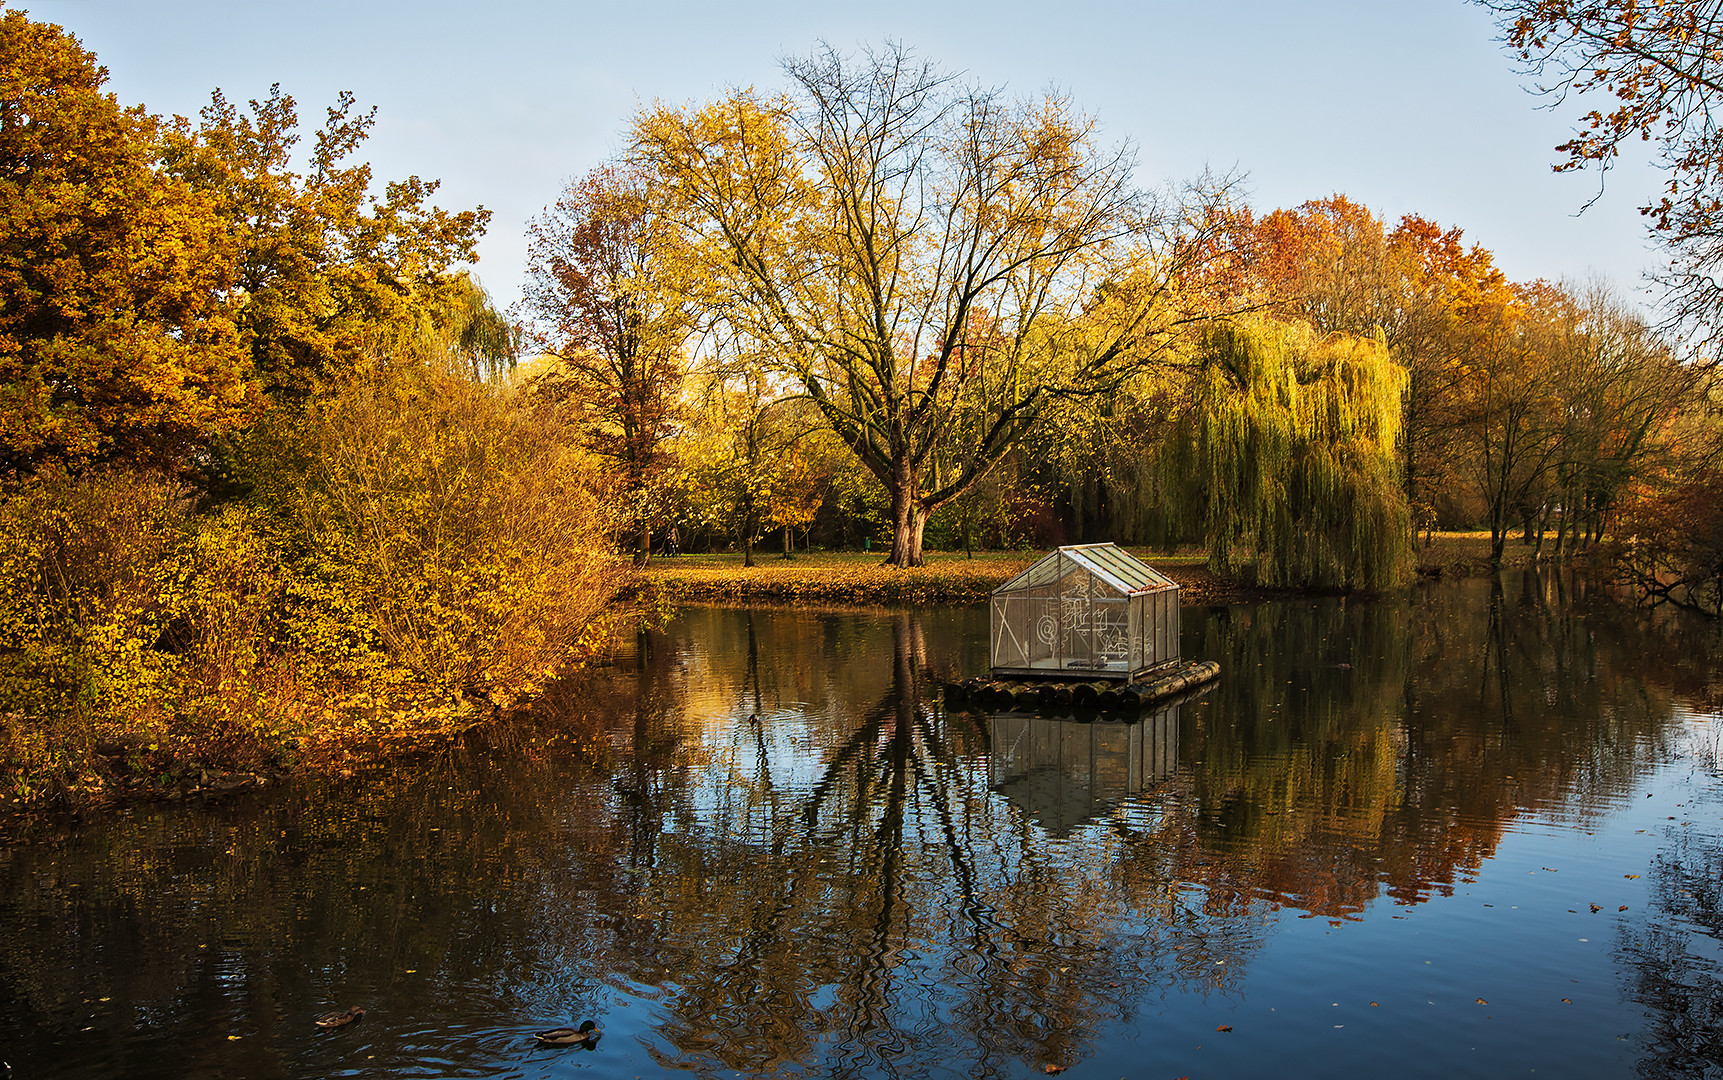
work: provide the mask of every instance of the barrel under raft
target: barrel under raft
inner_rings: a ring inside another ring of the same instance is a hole
[[[1182,662],[1151,678],[1132,684],[1100,681],[1038,680],[1002,677],[980,677],[944,684],[945,700],[952,705],[971,705],[998,710],[1016,709],[1029,711],[1075,707],[1099,710],[1132,710],[1150,707],[1217,679],[1221,670],[1217,662],[1204,660]]]

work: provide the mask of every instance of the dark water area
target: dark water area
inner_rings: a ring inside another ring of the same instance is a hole
[[[1529,574],[1438,584],[1392,600],[1306,599],[1184,611],[1184,654],[1220,660],[1223,677],[1198,697],[1130,722],[945,711],[936,680],[985,669],[986,609],[886,613],[692,608],[591,677],[559,688],[540,710],[430,758],[212,804],[145,806],[0,850],[0,1052],[20,1078],[743,1076],[1042,1076],[1050,1066],[1082,1077],[1723,1076],[1723,777],[1717,628],[1616,608],[1580,580]],[[538,1048],[529,1034],[590,1017],[605,1031],[595,1048]],[[353,1026],[325,1033],[314,1018],[356,1004],[368,1012]]]

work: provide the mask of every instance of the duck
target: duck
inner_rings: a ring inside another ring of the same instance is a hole
[[[570,1028],[557,1028],[535,1033],[532,1038],[545,1045],[564,1046],[582,1044],[594,1045],[602,1033],[591,1019],[582,1022],[578,1029]]]
[[[317,1026],[327,1029],[332,1029],[345,1026],[357,1020],[364,1015],[365,1010],[357,1005],[344,1010],[326,1013],[318,1017],[315,1022]]]

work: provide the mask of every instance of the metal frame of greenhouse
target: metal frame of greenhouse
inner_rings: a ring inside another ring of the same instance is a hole
[[[990,604],[990,659],[994,675],[1134,681],[1179,662],[1179,585],[1112,543],[1059,547],[993,591]]]

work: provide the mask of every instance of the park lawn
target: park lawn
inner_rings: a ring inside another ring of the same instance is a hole
[[[681,601],[753,599],[812,602],[919,605],[937,603],[970,603],[985,600],[991,590],[1040,556],[1035,552],[985,552],[968,559],[961,553],[929,552],[924,567],[900,569],[883,566],[879,553],[823,552],[799,553],[789,560],[777,555],[756,555],[756,566],[744,567],[742,555],[729,553],[653,557],[645,571],[646,583]]]
[[[855,604],[911,605],[983,602],[993,589],[1046,553],[1038,551],[976,552],[972,559],[961,552],[927,552],[923,567],[900,569],[883,566],[880,553],[838,552],[798,553],[791,559],[757,553],[754,567],[744,567],[740,553],[654,556],[644,573],[645,585],[676,601],[753,600]],[[1178,579],[1202,565],[1203,555],[1193,550],[1168,556],[1137,549],[1133,552]]]
[[[1430,545],[1425,546],[1421,533],[1415,553],[1416,561],[1422,574],[1438,571],[1449,573],[1484,573],[1490,570],[1490,534],[1488,530],[1436,532]],[[1533,547],[1522,543],[1518,531],[1510,535],[1504,549],[1502,567],[1524,566],[1532,561]],[[1553,552],[1554,534],[1546,531],[1542,552],[1547,557]]]
[[[968,557],[963,552],[927,552],[925,567],[900,569],[883,566],[881,552],[799,552],[787,560],[777,554],[757,553],[755,567],[744,567],[740,553],[654,556],[642,575],[641,586],[667,602],[750,601],[918,606],[930,604],[983,602],[996,587],[1046,553],[1039,551],[988,551]],[[1259,593],[1245,582],[1225,579],[1207,570],[1205,553],[1194,546],[1169,554],[1146,548],[1128,549],[1181,584],[1186,603],[1226,602]],[[1469,574],[1489,571],[1489,532],[1436,532],[1429,547],[1420,540],[1416,555],[1421,573]],[[1503,561],[1508,565],[1525,562],[1531,552],[1514,538],[1509,544]]]

